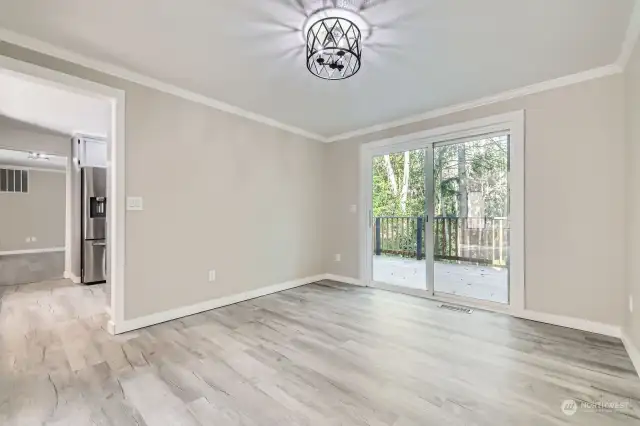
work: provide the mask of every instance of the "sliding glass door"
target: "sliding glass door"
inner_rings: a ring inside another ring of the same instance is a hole
[[[371,163],[371,224],[371,245],[372,279],[377,282],[408,288],[426,290],[427,276],[425,245],[426,234],[425,169],[427,162],[426,149],[416,149],[373,156]]]
[[[432,221],[434,274],[433,288],[435,292],[505,304],[509,303],[509,194],[509,137],[505,134],[497,134],[456,141],[436,143],[433,148],[434,217]]]
[[[471,299],[499,304],[510,304],[510,255],[511,249],[509,168],[510,164],[510,139],[508,131],[450,140],[418,140],[402,145],[373,148],[365,159],[368,212],[366,272],[370,273],[367,280],[376,285],[414,291],[422,291],[431,296]]]

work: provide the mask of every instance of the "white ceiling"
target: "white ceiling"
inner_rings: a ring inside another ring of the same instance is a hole
[[[5,116],[43,128],[70,135],[77,133],[99,136],[107,136],[110,124],[110,111],[111,107],[108,101],[84,95],[8,71],[0,68],[0,115]]]
[[[306,69],[303,43],[300,32],[306,15],[323,4],[322,0],[121,0],[99,1],[75,0],[0,0],[0,26],[86,56],[117,65],[323,136],[330,136],[398,119],[614,63],[620,53],[634,0],[339,0],[357,6],[365,2],[362,13],[373,27],[373,34],[364,44],[362,70],[352,78],[342,81],[325,81],[312,76]]]
[[[41,159],[37,160],[29,158],[29,152],[12,150],[0,149],[0,165],[5,166],[27,167],[54,170],[66,170],[67,158],[62,156],[50,155],[48,160]]]

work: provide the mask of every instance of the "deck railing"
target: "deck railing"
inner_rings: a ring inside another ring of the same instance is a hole
[[[400,217],[375,217],[373,229],[373,250],[376,255],[383,254],[423,259],[426,251],[426,229],[433,230],[433,238],[434,260],[461,261],[485,265],[504,266],[508,265],[510,229],[507,218],[483,217],[434,217],[431,229],[423,218],[414,216]]]

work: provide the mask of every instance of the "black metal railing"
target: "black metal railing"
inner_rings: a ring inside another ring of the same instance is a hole
[[[409,216],[402,217],[396,216],[374,217],[373,236],[373,249],[376,256],[382,254],[423,259],[426,253],[427,229],[433,233],[433,251],[435,260],[458,261],[497,266],[504,266],[508,265],[510,229],[507,218],[481,217],[435,217],[430,228],[423,217]]]

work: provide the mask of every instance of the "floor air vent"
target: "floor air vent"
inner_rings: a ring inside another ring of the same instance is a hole
[[[445,304],[441,304],[440,303],[439,308],[448,309],[448,310],[460,312],[470,314],[474,311],[473,310],[468,308],[459,306]]]

